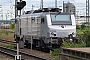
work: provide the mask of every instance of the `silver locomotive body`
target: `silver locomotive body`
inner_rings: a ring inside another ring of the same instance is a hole
[[[75,18],[73,14],[67,13],[50,12],[41,12],[43,13],[39,12],[41,13],[36,13],[26,14],[19,16],[16,18],[15,31],[15,39],[17,42],[18,40],[20,44],[22,41],[23,45],[21,44],[19,45],[24,46],[24,44],[28,45],[32,45],[31,44],[35,47],[48,48],[52,47],[51,48],[54,46],[54,47],[56,46],[60,46],[62,42],[62,38],[69,38],[71,39],[76,37],[76,29]]]

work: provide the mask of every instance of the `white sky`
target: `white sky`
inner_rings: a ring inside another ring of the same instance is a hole
[[[14,3],[15,3],[15,0],[0,0],[0,5],[2,5],[2,8],[0,8],[0,11],[2,11],[3,12],[3,19],[10,19],[10,18],[14,18]],[[79,10],[85,8],[85,2],[86,0],[57,0],[58,1],[57,6],[62,6],[63,1],[65,1],[66,4],[69,1],[71,2],[74,3],[75,6],[76,6],[77,10]],[[36,8],[40,8],[40,2],[41,0],[23,0],[26,1],[26,5],[25,7],[24,10],[31,10],[32,9],[32,5],[34,5],[35,6],[34,9],[36,9]],[[55,7],[55,0],[43,0],[44,1],[44,7]],[[2,18],[1,14],[0,14],[0,21]],[[82,8],[80,6],[82,6]],[[84,7],[83,7],[84,6]],[[1,12],[0,12],[1,13]],[[81,13],[81,12],[80,13]],[[83,14],[83,13],[82,13]]]
[[[87,1],[85,0],[75,0],[75,2],[79,2],[82,3]]]

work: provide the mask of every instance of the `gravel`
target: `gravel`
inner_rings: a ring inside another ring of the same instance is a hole
[[[53,60],[50,55],[51,54],[40,51],[34,50],[31,51],[31,49],[23,48],[25,49],[20,49],[20,51],[24,52],[35,55],[41,57],[45,58],[49,60]],[[0,60],[15,60],[15,59],[7,55],[0,53]],[[3,44],[5,44],[0,42],[1,47]]]
[[[51,54],[47,53],[41,51],[33,50],[25,48],[24,49],[20,49],[20,51],[24,52],[35,55],[36,56],[42,57],[48,59],[49,60],[53,60],[50,55]]]
[[[0,53],[0,60],[13,60],[15,59],[7,55]]]

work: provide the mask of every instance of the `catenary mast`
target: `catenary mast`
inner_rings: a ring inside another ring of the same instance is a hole
[[[88,27],[89,25],[89,0],[86,0],[86,22],[88,22]]]

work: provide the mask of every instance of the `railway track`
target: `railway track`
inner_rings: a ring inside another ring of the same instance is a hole
[[[48,60],[48,59],[37,56],[30,54],[29,54],[25,52],[21,52],[20,50],[19,54],[21,55],[21,59],[24,60]],[[17,52],[16,50],[7,48],[2,46],[0,46],[0,52],[8,55],[12,57],[16,57],[15,56]]]
[[[43,58],[45,58],[49,60],[53,60],[52,59],[49,54],[48,52],[47,54],[47,52],[36,49],[33,49],[32,51],[28,48],[23,48],[25,49],[20,49],[21,52],[25,52],[29,54],[31,54],[35,56],[39,56]],[[9,44],[13,46],[14,46],[14,47],[16,51],[16,42],[14,41],[2,39],[0,39],[1,46],[4,46],[4,44]],[[6,46],[5,46],[5,47],[9,48]]]
[[[2,39],[0,39],[0,42],[9,44],[16,45],[16,42],[15,41],[11,41]]]

